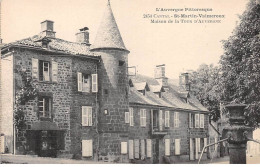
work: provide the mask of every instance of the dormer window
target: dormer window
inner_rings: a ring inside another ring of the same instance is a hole
[[[147,83],[146,82],[142,82],[140,83],[134,83],[134,87],[139,91],[137,92],[143,93],[141,94],[146,95],[146,91],[150,91],[150,89]]]

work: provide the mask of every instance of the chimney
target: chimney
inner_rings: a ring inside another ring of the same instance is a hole
[[[80,32],[76,33],[76,42],[78,43],[85,44],[89,46],[90,46],[89,39],[89,30],[88,32],[89,28],[87,27],[83,27],[85,28],[80,29]]]
[[[179,86],[184,88],[186,91],[190,91],[190,86],[189,77],[189,73],[187,72],[183,73],[179,76]]]
[[[55,38],[55,33],[57,33],[53,31],[53,26],[54,22],[49,20],[44,20],[46,21],[41,22],[41,35],[47,37]]]
[[[156,65],[155,70],[155,78],[159,83],[161,85],[165,87],[168,86],[168,79],[169,78],[165,77],[165,64],[161,64],[163,65]]]

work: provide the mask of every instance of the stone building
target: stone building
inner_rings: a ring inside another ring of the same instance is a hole
[[[55,37],[54,22],[46,20],[41,23],[41,32],[37,35],[4,45],[1,50],[2,69],[1,74],[2,101],[1,112],[1,137],[5,153],[39,155],[37,156],[78,158],[99,161],[143,163],[175,163],[198,159],[204,145],[208,143],[209,135],[209,113],[190,92],[189,73],[183,73],[180,77],[179,85],[174,84],[165,75],[165,65],[159,65],[155,67],[155,78],[140,75],[130,76],[128,72],[128,56],[129,52],[126,48],[122,39],[110,6],[108,1],[94,44],[90,44],[88,28],[84,26],[76,35],[76,42],[70,42]],[[18,131],[14,120],[18,109],[16,99],[18,93],[26,89],[21,73],[25,73],[28,79],[33,78],[31,83],[37,92],[37,96],[21,105],[26,127]],[[208,157],[206,152],[204,158]]]

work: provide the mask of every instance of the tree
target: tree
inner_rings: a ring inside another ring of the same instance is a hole
[[[195,95],[196,97],[201,103],[204,106],[210,111],[211,111],[211,117],[215,122],[220,116],[220,89],[219,85],[220,79],[220,68],[215,66],[215,68],[212,64],[210,65],[203,64],[195,71],[191,72],[190,76],[191,88],[191,93]]]
[[[221,57],[220,63],[222,72],[220,86],[222,90],[221,96],[221,100],[226,103],[244,103],[249,105],[246,109],[246,117],[247,123],[251,126],[256,127],[260,121],[260,34],[260,5],[254,0],[250,0],[250,2],[248,3],[246,11],[240,16],[240,22],[233,32],[231,36],[227,40],[223,41],[224,54]]]

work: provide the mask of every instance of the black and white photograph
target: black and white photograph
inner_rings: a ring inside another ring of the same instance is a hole
[[[85,0],[0,0],[0,149],[0,164],[97,164],[108,165],[116,164],[260,164],[260,0]]]

